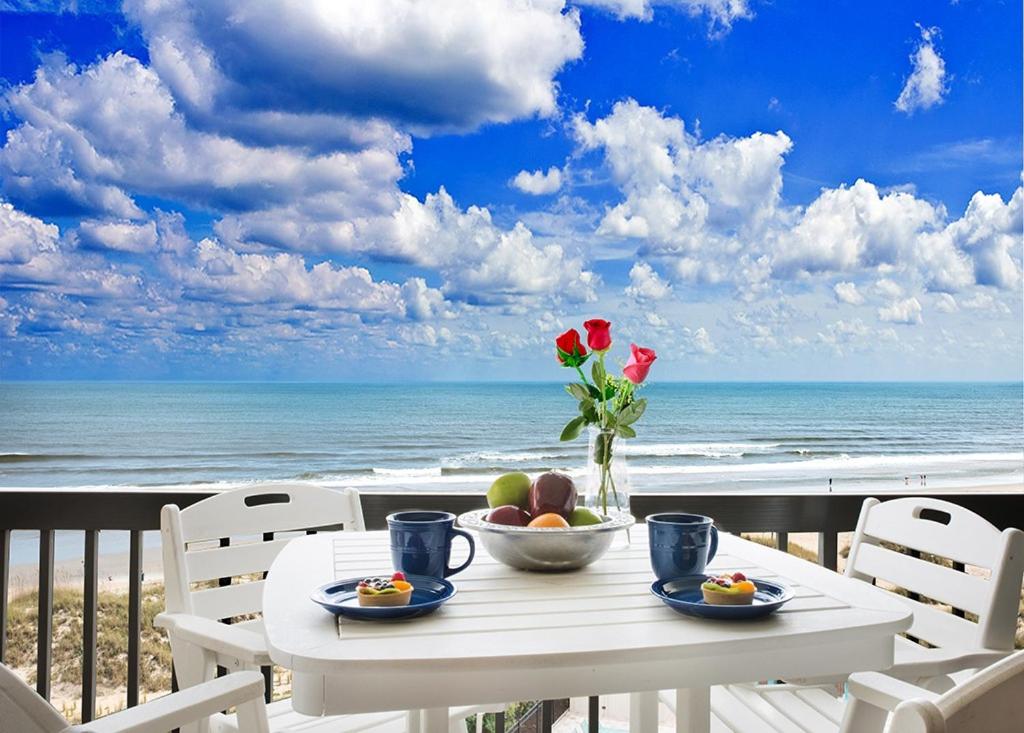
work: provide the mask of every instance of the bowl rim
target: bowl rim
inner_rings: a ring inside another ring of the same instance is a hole
[[[536,536],[553,535],[557,533],[584,534],[616,531],[631,527],[637,522],[634,516],[626,514],[603,515],[604,519],[601,524],[562,528],[523,527],[508,525],[504,525],[488,522],[484,518],[492,509],[486,508],[464,512],[458,516],[458,525],[463,528],[476,530],[484,533],[507,534],[524,534]]]

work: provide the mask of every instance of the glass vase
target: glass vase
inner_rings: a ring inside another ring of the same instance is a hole
[[[630,481],[624,447],[625,439],[616,435],[614,431],[590,427],[589,436],[585,506],[600,515],[612,515],[620,513],[630,513]]]

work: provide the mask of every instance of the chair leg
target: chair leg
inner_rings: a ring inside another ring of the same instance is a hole
[[[236,708],[238,727],[240,731],[256,733],[270,733],[269,723],[267,718],[265,705],[262,699],[258,700],[254,700],[239,704]]]
[[[710,727],[710,688],[686,688],[676,690],[676,727],[677,733],[709,733]]]
[[[880,733],[884,729],[888,715],[888,711],[870,704],[853,696],[849,696],[840,728],[840,733]]]
[[[422,712],[421,733],[449,733],[449,712],[447,707],[424,709]]]

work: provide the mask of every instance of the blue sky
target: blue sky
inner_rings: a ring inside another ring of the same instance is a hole
[[[5,379],[558,379],[550,345],[555,334],[598,314],[613,321],[623,360],[629,339],[658,349],[663,379],[1020,379],[1022,371],[1021,226],[1021,8],[1019,3],[757,2],[753,0],[561,0],[416,3],[388,0],[361,14],[345,3],[272,1],[256,7],[231,0],[105,3],[2,2],[3,147],[0,154],[0,374]]]

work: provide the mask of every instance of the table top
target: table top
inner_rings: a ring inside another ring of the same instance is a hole
[[[722,532],[719,551],[708,571],[741,571],[749,576],[780,581],[792,587],[796,597],[772,617],[754,622],[724,622],[684,617],[670,610],[648,591],[654,578],[650,567],[645,526],[635,526],[628,546],[623,535],[596,564],[569,573],[538,573],[512,569],[491,558],[478,538],[476,559],[469,569],[450,578],[458,588],[456,596],[436,613],[419,619],[385,623],[337,619],[309,599],[313,589],[332,580],[391,573],[388,532],[329,532],[295,539],[280,553],[269,573],[264,592],[264,625],[272,660],[299,672],[346,675],[399,670],[414,674],[458,667],[478,671],[574,664],[641,663],[656,656],[675,659],[738,655],[777,655],[780,650],[819,647],[829,644],[885,642],[911,625],[911,611],[886,593],[865,583],[848,579],[809,562]]]

